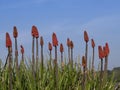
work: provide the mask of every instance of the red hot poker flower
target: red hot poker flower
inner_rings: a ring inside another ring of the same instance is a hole
[[[48,47],[51,52],[52,48],[52,45],[49,41],[48,46]]]
[[[85,67],[86,65],[86,61],[85,56],[82,56],[82,66]]]
[[[58,46],[58,42],[57,37],[55,33],[53,33],[52,38],[53,47],[54,46]]]
[[[12,43],[9,33],[7,31],[6,36],[6,47],[12,47]]]
[[[84,39],[86,43],[87,41],[88,43],[89,39],[88,35],[86,31],[84,31]]]
[[[101,46],[98,46],[98,50],[99,56],[100,59],[104,58],[104,52]]]
[[[32,26],[32,30],[31,33],[33,37],[35,37],[35,33],[36,27],[34,26]]]
[[[73,42],[71,40],[70,42],[70,48],[72,49],[74,46]]]
[[[95,43],[93,39],[91,39],[91,44],[93,49],[95,47]]]
[[[39,33],[37,27],[33,25],[32,28],[32,32],[31,32],[33,37],[39,38],[37,37],[39,37]]]
[[[18,34],[16,26],[14,26],[13,29],[13,34],[14,38],[17,38],[18,36]]]
[[[71,39],[67,38],[67,46],[70,47],[70,40]]]
[[[21,53],[24,54],[24,48],[21,44],[20,48],[21,46]]]
[[[44,45],[44,41],[42,35],[40,38],[40,45],[43,46]]]
[[[111,52],[110,51],[108,43],[105,44],[107,55]]]
[[[107,55],[107,50],[106,46],[103,47],[104,53],[105,58]]]
[[[61,42],[60,47],[60,52],[62,53],[64,50],[63,44]]]

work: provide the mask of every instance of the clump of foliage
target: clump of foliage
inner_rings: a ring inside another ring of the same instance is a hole
[[[13,37],[15,38],[15,60],[13,59],[12,52],[12,42],[9,33],[6,33],[6,47],[8,50],[8,55],[4,66],[2,62],[0,62],[0,90],[114,90],[115,86],[114,78],[113,75],[109,77],[108,78],[107,72],[109,49],[108,43],[106,43],[104,47],[100,46],[98,46],[99,57],[101,61],[100,65],[101,70],[95,71],[94,66],[94,53],[95,43],[93,39],[91,39],[91,45],[93,50],[92,63],[92,68],[88,68],[87,62],[89,61],[87,60],[88,54],[88,44],[89,38],[86,30],[84,33],[85,49],[85,53],[82,57],[82,66],[79,61],[78,63],[74,63],[74,45],[73,41],[68,38],[67,40],[68,52],[68,63],[65,63],[66,59],[63,58],[64,52],[64,47],[62,43],[60,45],[61,62],[59,64],[58,61],[58,49],[57,49],[59,45],[56,33],[52,33],[52,43],[48,42],[48,47],[50,56],[49,60],[45,60],[47,64],[44,63],[44,55],[43,51],[44,41],[42,35],[40,38],[40,43],[41,49],[40,47],[41,53],[41,59],[39,59],[38,54],[39,47],[38,42],[39,38],[39,34],[38,30],[36,26],[32,26],[31,34],[33,39],[32,40],[32,59],[25,59],[24,56],[24,48],[21,44],[21,58],[20,65],[18,65],[18,57],[17,38],[18,34],[17,29],[14,25]],[[36,38],[36,58],[35,60],[34,49],[35,44],[34,42]],[[54,47],[54,59],[52,59],[52,47]],[[103,68],[103,62],[104,64],[104,71]],[[105,60],[105,63],[102,61]]]

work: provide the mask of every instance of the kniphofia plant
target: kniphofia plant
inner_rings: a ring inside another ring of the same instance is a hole
[[[22,58],[21,58],[24,63],[24,48],[21,44],[20,48],[21,46],[21,50]]]
[[[43,73],[43,64],[44,66],[43,61],[43,49],[44,41],[42,36],[41,35],[40,40],[41,52],[41,79],[43,74],[42,71]]]
[[[91,39],[92,52],[92,77],[94,80],[93,72],[94,74],[94,62],[95,50],[95,43],[93,39]]]
[[[70,62],[73,69],[73,50],[74,46],[73,41],[70,41],[70,45],[71,53],[71,62]]]
[[[13,36],[15,39],[15,59],[16,65],[16,69],[18,69],[18,53],[17,40],[18,34],[17,27],[15,25],[13,28]]]
[[[107,76],[107,72],[108,64],[108,60],[109,52],[110,52],[108,43],[106,43],[104,47],[103,46],[105,59],[104,69],[104,73],[105,77],[104,75],[105,78],[104,78],[106,82]]]
[[[9,66],[8,64],[9,70],[9,90],[12,90],[13,86],[12,88],[12,43],[9,33],[6,33],[6,48],[8,48],[8,54]]]
[[[103,58],[104,58],[104,52],[101,46],[98,46],[98,54],[99,54],[99,57],[101,59],[101,71],[100,71],[100,88],[102,88],[102,80],[103,80]],[[100,90],[101,90],[101,89]]]
[[[62,43],[61,42],[60,47],[61,59],[61,66],[63,62],[63,56],[64,48]]]
[[[108,63],[108,58],[109,52],[110,52],[108,43],[106,43],[104,49],[105,61],[105,63],[104,70],[107,71]]]
[[[33,37],[32,42],[32,69],[34,77],[35,77],[35,64],[34,51],[34,40],[36,37],[36,49],[37,47],[36,52],[36,62],[38,65],[37,61],[38,63],[38,39],[39,35],[36,25],[35,27],[33,24],[31,33]],[[37,68],[37,65],[36,66]]]
[[[92,69],[94,69],[94,59],[95,49],[94,51],[95,47],[95,43],[93,39],[91,39],[91,45],[93,50],[92,54],[93,52],[92,57]]]
[[[89,38],[87,32],[88,31],[84,31],[84,40],[86,43],[85,53],[86,63],[86,70],[87,68],[87,61],[88,49],[88,44]]]
[[[70,57],[70,40],[71,39],[67,38],[67,42],[68,50],[68,56],[69,64],[71,62]]]
[[[86,76],[85,70],[86,72],[86,60],[85,56],[82,56],[82,60],[83,72],[83,77],[82,86],[82,90],[85,90],[85,86]]]
[[[48,46],[48,47],[50,55],[50,64],[51,66],[52,54],[52,45],[49,41]]]
[[[57,37],[55,33],[53,33],[52,36],[52,41],[53,45],[55,48],[55,54],[54,67],[54,78],[55,76],[54,81],[54,85],[57,90],[58,75],[58,71],[57,58],[57,50],[58,42]]]

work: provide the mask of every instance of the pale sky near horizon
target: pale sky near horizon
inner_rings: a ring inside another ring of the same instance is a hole
[[[56,32],[57,36],[59,40],[59,43],[63,43],[65,47],[65,55],[68,55],[67,54],[66,40],[68,36],[73,41],[75,45],[74,52],[74,58],[78,57],[79,54],[81,59],[82,55],[84,55],[85,45],[85,43],[83,37],[83,33],[85,29],[88,32],[89,38],[94,38],[96,45],[95,52],[95,63],[96,69],[100,60],[99,60],[98,56],[98,45],[102,45],[102,46],[107,42],[109,43],[110,49],[109,62],[109,66],[108,64],[109,69],[120,66],[120,39],[119,41],[120,35],[120,4],[120,0],[68,0],[18,0],[0,0],[0,52],[0,57],[3,61],[4,63],[4,60],[7,55],[7,50],[5,46],[5,32],[9,32],[12,39],[13,43],[14,44],[14,41],[12,33],[13,31],[13,26],[16,26],[18,30],[19,34],[18,39],[18,45],[23,45],[25,49],[25,53],[26,57],[31,57],[31,38],[32,40],[31,33],[31,29],[32,25],[36,25],[39,31],[40,35],[44,36],[45,44],[44,48],[45,47],[44,51],[46,55],[48,54],[47,45],[50,40],[51,43],[51,36],[53,32]],[[92,53],[91,52],[91,43],[89,40],[89,50],[88,59],[91,58]],[[14,51],[14,46],[13,44],[13,49]],[[19,52],[20,52],[20,48],[19,47]]]

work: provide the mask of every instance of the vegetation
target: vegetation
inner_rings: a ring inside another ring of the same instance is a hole
[[[82,90],[82,83],[83,73],[81,69],[82,69],[81,65],[79,64],[74,65],[74,66],[73,70],[72,67],[70,65],[66,64],[65,64],[61,67],[59,64],[58,71],[58,79],[57,86],[56,88],[54,81],[55,83],[54,71],[54,67],[51,66],[49,61],[47,62],[47,66],[45,67],[44,65],[43,71],[41,71],[40,62],[38,66],[40,67],[37,72],[35,74],[35,79],[32,73],[32,65],[29,61],[29,64],[24,64],[21,60],[21,63],[19,67],[19,71],[17,72],[16,68],[14,67],[11,69],[12,77],[9,76],[9,69],[7,65],[4,69],[2,67],[0,70],[0,90],[9,90],[9,78],[12,78],[12,90]],[[85,72],[87,76],[86,75],[86,80],[85,84],[86,90],[99,90],[100,86],[99,88],[99,74],[101,73],[97,72],[94,72],[94,80],[92,76],[91,70],[87,70],[89,71]],[[103,90],[114,90],[115,81],[114,83],[113,80],[113,75],[111,78],[107,79],[106,83],[105,81],[102,88],[100,89]],[[42,72],[42,76],[41,77],[41,72]]]
[[[6,48],[8,48],[8,58],[7,56],[5,66],[0,60],[0,90],[112,90],[116,89],[117,90],[118,86],[115,86],[116,82],[116,78],[114,78],[114,73],[111,73],[111,75],[108,75],[107,69],[108,63],[108,58],[110,50],[109,49],[108,43],[106,43],[104,47],[100,46],[98,46],[98,50],[100,61],[101,59],[100,67],[101,68],[96,71],[95,72],[94,65],[94,53],[95,43],[93,39],[91,39],[91,45],[93,50],[92,63],[92,67],[87,65],[88,59],[87,61],[88,53],[88,43],[89,39],[88,35],[86,31],[84,31],[85,49],[85,55],[81,56],[83,57],[77,61],[82,61],[82,65],[80,62],[76,63],[74,63],[73,53],[74,46],[74,42],[68,38],[67,40],[68,52],[68,59],[63,58],[64,48],[62,42],[60,45],[60,49],[59,49],[61,57],[60,61],[62,62],[58,63],[58,57],[57,53],[58,49],[58,41],[57,36],[54,32],[52,35],[52,45],[49,41],[48,46],[50,56],[48,60],[47,59],[45,64],[44,61],[44,55],[43,51],[44,47],[44,42],[43,37],[40,37],[41,54],[41,58],[39,60],[38,53],[38,44],[39,34],[36,26],[34,26],[33,25],[31,34],[33,39],[32,42],[32,59],[25,59],[24,56],[24,48],[21,44],[21,61],[19,66],[18,63],[18,55],[17,38],[18,34],[17,29],[15,26],[14,29],[13,35],[15,39],[15,60],[13,59],[12,54],[12,42],[9,33],[6,33]],[[34,42],[36,38],[36,58],[35,60],[34,48],[35,44]],[[52,53],[54,51],[54,56],[53,54],[54,58],[53,60]],[[52,51],[52,47],[54,47],[54,50],[53,50]],[[105,63],[102,61],[105,60]]]

